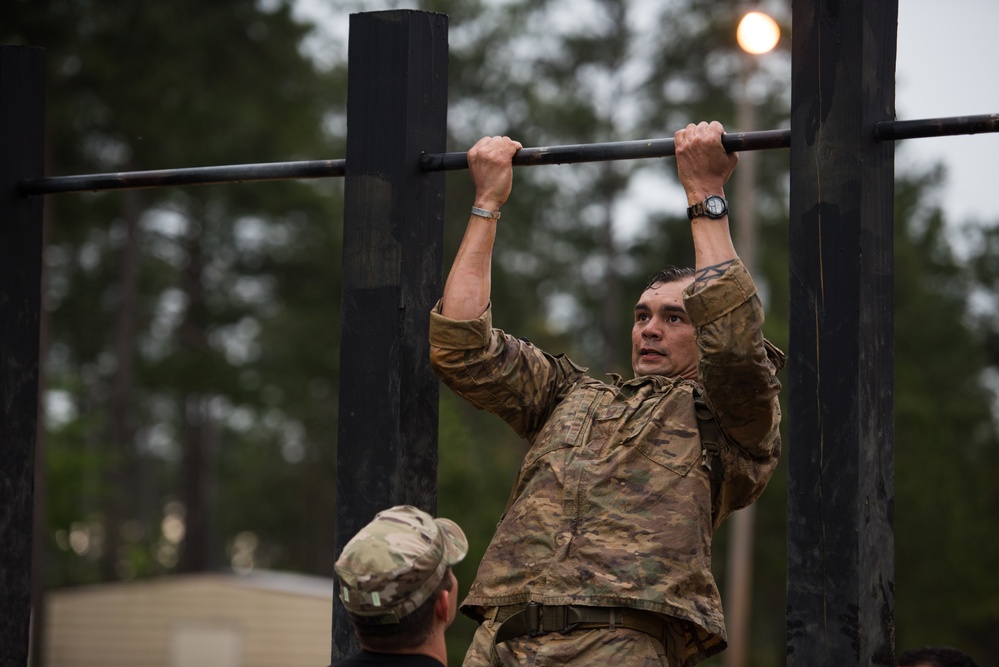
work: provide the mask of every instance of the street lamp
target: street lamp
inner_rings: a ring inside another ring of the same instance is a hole
[[[774,19],[765,13],[753,11],[746,14],[739,23],[737,30],[737,40],[741,48],[749,54],[758,55],[764,54],[772,50],[779,40],[780,34],[779,26]]]
[[[746,667],[748,663],[748,641],[752,586],[755,504],[733,513],[729,523],[730,543],[727,567],[725,607],[729,646],[725,656],[726,667]],[[780,30],[775,20],[768,15],[758,11],[751,11],[744,15],[737,28],[736,38],[743,51],[740,55],[740,77],[736,108],[737,131],[745,132],[757,129],[756,106],[750,88],[756,65],[755,57],[770,52],[779,41]],[[739,165],[734,176],[736,211],[733,216],[736,248],[742,261],[751,274],[757,276],[756,169],[756,155],[753,150],[741,153]]]
[[[756,69],[756,56],[767,53],[774,49],[779,40],[780,32],[779,26],[773,18],[761,11],[750,11],[743,16],[737,28],[736,36],[741,49],[739,87],[736,103],[736,124],[738,130],[744,132],[756,129],[756,105],[750,89]],[[735,174],[735,192],[739,206],[739,214],[736,218],[736,245],[743,262],[751,273],[756,274],[756,156],[752,151],[741,154],[739,168]]]

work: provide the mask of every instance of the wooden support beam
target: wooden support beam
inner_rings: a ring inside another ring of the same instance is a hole
[[[354,14],[350,17],[342,318],[335,542],[336,557],[349,539],[380,510],[404,502],[433,513],[436,509],[438,382],[429,365],[429,313],[442,291],[444,174],[420,171],[420,153],[443,153],[446,137],[448,43],[446,14],[402,10]],[[334,600],[333,660],[358,648],[349,619],[341,605]]]
[[[40,300],[42,253],[42,198],[21,196],[16,187],[22,179],[43,176],[44,116],[44,50],[32,47],[0,46],[0,221],[0,665],[26,665],[28,661],[32,579],[31,574],[34,458],[37,434]]]
[[[793,3],[790,232],[789,459],[787,624],[787,667],[894,666],[893,414],[893,142],[876,140],[875,123],[893,119],[898,0],[808,0]]]

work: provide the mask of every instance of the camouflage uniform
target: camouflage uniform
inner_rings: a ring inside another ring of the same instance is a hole
[[[464,665],[489,665],[487,648],[498,624],[490,622],[497,607],[529,603],[633,608],[661,614],[669,619],[668,661],[660,645],[650,663],[688,667],[724,649],[726,636],[719,594],[710,567],[712,535],[727,514],[752,502],[762,491],[777,464],[780,451],[777,371],[784,355],[762,338],[763,311],[752,278],[738,261],[723,275],[695,293],[684,292],[684,305],[695,328],[700,383],[655,375],[607,383],[592,379],[566,357],[552,356],[491,326],[491,311],[472,321],[455,321],[441,316],[439,303],[431,318],[431,357],[435,370],[446,384],[474,405],[498,415],[530,444],[511,498],[461,610],[482,623]],[[614,629],[597,630],[512,639],[502,644],[500,658],[507,662],[511,650],[531,651],[530,643],[589,641],[595,636],[612,637]],[[694,401],[702,393],[725,437],[717,458],[702,447]],[[614,658],[619,665],[651,664],[632,652],[630,659]],[[642,635],[617,629],[615,637]]]

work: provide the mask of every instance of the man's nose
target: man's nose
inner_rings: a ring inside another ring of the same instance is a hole
[[[649,339],[657,339],[661,338],[662,334],[660,326],[655,320],[651,320],[642,330],[642,337]]]

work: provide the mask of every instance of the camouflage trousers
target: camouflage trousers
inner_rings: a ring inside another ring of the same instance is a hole
[[[499,626],[495,621],[485,620],[476,631],[462,665],[466,667],[570,667],[592,667],[596,665],[611,665],[615,667],[670,667],[681,663],[671,663],[661,642],[648,634],[627,628],[578,630],[567,634],[549,633],[535,637],[525,636],[511,639],[496,646],[496,662],[492,660],[493,638]]]

